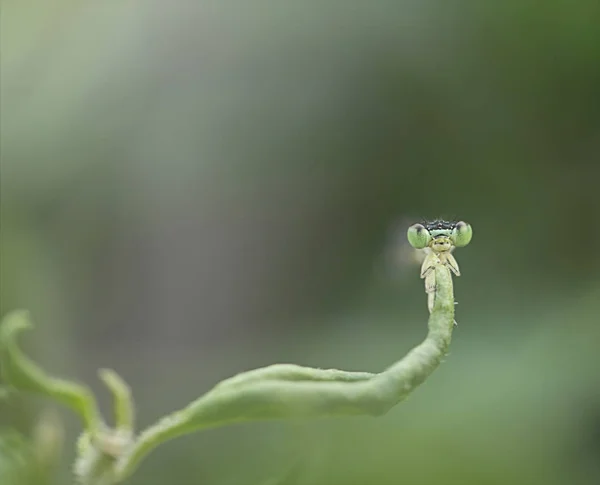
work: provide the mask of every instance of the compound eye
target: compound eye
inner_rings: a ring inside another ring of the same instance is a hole
[[[453,242],[456,247],[463,247],[469,244],[471,240],[472,236],[472,230],[471,225],[463,221],[458,222],[453,230],[451,238],[452,238]]]
[[[429,232],[423,225],[419,224],[415,224],[410,226],[407,233],[407,237],[409,242],[414,248],[418,249],[422,249],[428,246],[428,245],[431,240],[431,236]]]

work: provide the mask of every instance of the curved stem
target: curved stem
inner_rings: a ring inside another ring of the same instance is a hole
[[[93,432],[101,426],[101,420],[94,395],[87,387],[77,383],[52,377],[46,373],[20,350],[16,342],[16,337],[20,332],[33,328],[27,311],[15,311],[5,317],[0,328],[0,358],[2,377],[13,388],[20,391],[36,392],[52,398],[70,408],[80,416],[86,429]]]
[[[16,343],[16,334],[31,326],[26,312],[15,312],[7,316],[0,327],[0,360],[2,376],[8,385],[0,391],[15,390],[38,392],[65,404],[81,416],[85,430],[81,438],[75,471],[82,483],[88,485],[113,485],[122,481],[132,474],[145,456],[160,444],[172,438],[204,429],[248,421],[366,415],[377,416],[383,414],[405,398],[437,368],[448,351],[454,323],[454,300],[452,278],[449,268],[440,261],[430,267],[432,275],[428,296],[431,311],[426,339],[403,358],[380,373],[350,372],[333,369],[317,369],[288,364],[279,364],[243,373],[221,382],[206,394],[183,409],[167,416],[133,439],[134,406],[129,387],[114,371],[100,370],[100,377],[112,393],[114,402],[115,428],[108,428],[99,413],[94,396],[88,388],[79,384],[52,377],[23,354]]]
[[[316,369],[290,365],[275,365],[241,374],[218,384],[209,392],[185,408],[164,418],[141,434],[130,449],[117,463],[117,479],[122,480],[131,474],[145,456],[157,446],[172,438],[204,429],[247,421],[267,420],[291,418],[310,418],[361,415],[377,416],[385,413],[396,404],[405,398],[437,368],[446,354],[451,341],[454,319],[454,300],[452,278],[449,270],[444,264],[435,265],[436,288],[434,301],[428,324],[429,331],[426,339],[403,358],[379,374]]]
[[[135,413],[135,409],[130,388],[122,378],[114,371],[110,369],[100,369],[98,373],[100,378],[110,391],[113,398],[113,411],[116,429],[128,435],[132,434],[134,429]]]

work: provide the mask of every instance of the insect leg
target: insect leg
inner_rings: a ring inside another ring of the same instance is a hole
[[[456,260],[453,255],[449,252],[444,255],[444,257],[446,266],[457,276],[460,276],[460,272],[457,261]]]
[[[425,290],[427,294],[428,300],[428,307],[430,314],[433,310],[435,300],[436,288],[435,267],[432,267],[433,270],[429,272],[425,278]]]
[[[422,264],[420,278],[426,278],[432,271],[434,273],[435,265],[440,263],[439,257],[434,253],[429,253],[425,258]]]

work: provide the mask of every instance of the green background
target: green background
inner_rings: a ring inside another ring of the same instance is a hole
[[[352,0],[169,2],[154,0],[121,2],[5,0],[1,16],[1,218],[0,313],[28,307],[38,327],[25,341],[27,351],[52,372],[88,382],[100,393],[96,368],[116,368],[133,387],[142,427],[198,397],[218,381],[238,372],[277,362],[379,372],[425,337],[427,312],[423,284],[405,242],[405,228],[422,218],[457,217],[473,224],[472,244],[455,252],[463,275],[455,280],[458,325],[447,362],[405,402],[383,417],[244,425],[214,430],[173,441],[152,454],[130,481],[131,485],[446,485],[586,485],[600,482],[600,3],[594,0],[568,1]],[[0,423],[28,436],[46,401],[20,398],[0,406]],[[78,422],[63,411],[66,442],[54,484],[66,483]],[[0,468],[11,466],[10,453],[4,452]]]

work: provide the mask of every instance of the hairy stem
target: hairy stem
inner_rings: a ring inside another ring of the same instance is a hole
[[[100,370],[100,377],[113,395],[115,427],[108,427],[98,410],[95,397],[87,387],[50,376],[19,349],[15,335],[31,326],[26,312],[14,312],[6,317],[0,327],[0,365],[6,386],[0,389],[0,395],[7,395],[14,391],[29,391],[36,392],[63,403],[79,414],[84,424],[84,431],[78,443],[78,454],[74,470],[82,485],[112,485],[122,482],[136,470],[143,458],[159,445],[175,437],[210,428],[248,421],[366,415],[380,416],[404,399],[436,369],[446,354],[450,344],[454,321],[454,302],[452,278],[447,265],[434,263],[435,282],[428,296],[431,304],[427,338],[403,358],[380,373],[350,372],[333,369],[317,369],[288,364],[278,364],[240,374],[225,380],[188,406],[165,417],[136,437],[133,432],[135,408],[129,386],[112,370]]]
[[[377,416],[385,413],[396,404],[404,399],[436,369],[446,354],[451,340],[454,318],[454,302],[452,278],[447,267],[441,264],[435,266],[436,282],[435,300],[428,324],[429,331],[426,339],[403,358],[379,374],[316,369],[290,365],[277,365],[255,370],[235,376],[218,384],[209,392],[185,408],[164,418],[141,434],[130,449],[117,463],[117,476],[120,481],[130,475],[148,453],[158,445],[178,436],[209,428],[247,421],[365,415]]]

